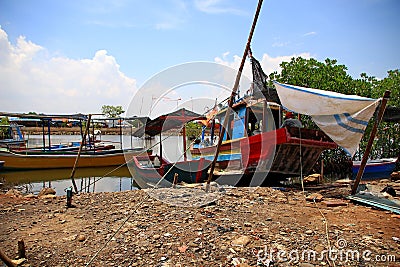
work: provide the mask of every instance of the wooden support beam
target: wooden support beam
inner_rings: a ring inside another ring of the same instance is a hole
[[[390,97],[390,91],[386,91],[384,94],[380,107],[379,111],[372,130],[370,135],[369,140],[362,159],[359,170],[356,177],[355,181],[352,187],[351,194],[352,195],[356,194],[358,186],[361,180],[363,173],[365,169],[366,165],[373,143],[374,139],[376,135],[379,124],[381,122],[384,112],[385,111],[387,102]]]
[[[230,119],[230,112],[234,102],[236,96],[245,62],[247,56],[250,50],[250,45],[253,35],[257,22],[263,1],[264,0],[259,0],[255,14],[246,45],[238,72],[236,76],[235,82],[232,91],[231,95],[228,101],[228,107],[225,116],[222,129],[220,131],[219,138],[217,146],[212,163],[211,163],[209,176],[208,176],[206,188],[206,192],[208,192],[210,188],[210,184],[212,179],[219,152],[225,132],[225,129],[228,127]]]
[[[75,161],[70,177],[71,178],[75,193],[77,194],[78,192],[77,186],[75,181],[74,178],[75,173],[77,165],[77,164],[79,160],[84,143],[90,127],[90,123],[92,114],[89,114],[88,117],[86,128],[81,142],[80,145],[77,156],[75,160]]]

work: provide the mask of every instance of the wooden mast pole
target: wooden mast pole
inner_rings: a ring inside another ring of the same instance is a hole
[[[227,128],[230,115],[230,111],[232,107],[239,85],[241,76],[244,66],[246,58],[250,49],[250,45],[258,18],[261,8],[263,0],[259,0],[255,15],[253,21],[252,25],[246,45],[242,58],[241,62],[232,91],[231,95],[228,101],[228,107],[226,112],[224,121],[222,129],[220,130],[218,143],[216,149],[213,160],[210,167],[210,171],[207,182],[206,191],[208,192],[212,178],[219,152],[222,142],[223,137],[225,133],[225,129]]]
[[[356,194],[357,189],[363,174],[372,146],[374,139],[376,135],[378,126],[382,119],[384,112],[385,111],[387,102],[390,97],[390,91],[386,91],[384,94],[380,107],[379,111],[372,130],[370,135],[369,140],[362,159],[359,170],[356,177],[354,184],[353,184],[351,193],[352,195]]]
[[[76,184],[74,178],[75,173],[77,164],[79,160],[81,152],[83,147],[84,141],[85,140],[89,130],[91,118],[92,114],[89,114],[88,117],[87,123],[84,134],[81,141],[77,156],[75,160],[75,161],[70,177],[71,178],[75,193],[78,193],[77,185]]]

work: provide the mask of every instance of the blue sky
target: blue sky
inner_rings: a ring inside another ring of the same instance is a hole
[[[96,112],[102,104],[122,105],[126,109],[130,98],[143,83],[157,73],[169,67],[186,62],[199,61],[217,62],[232,67],[237,67],[245,45],[257,3],[255,0],[204,0],[114,1],[0,0],[0,23],[1,27],[0,46],[0,99],[3,111],[25,112],[30,111],[53,113]],[[339,64],[347,65],[349,74],[357,78],[361,72],[384,79],[388,70],[400,68],[400,15],[400,2],[396,0],[296,0],[265,1],[264,1],[252,44],[253,55],[259,59],[267,73],[277,69],[280,62],[294,56],[313,57],[322,62],[325,58],[337,59]]]

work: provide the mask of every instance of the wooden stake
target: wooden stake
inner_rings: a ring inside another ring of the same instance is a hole
[[[235,97],[239,86],[241,75],[244,67],[245,61],[250,49],[250,45],[258,18],[261,8],[263,0],[259,0],[255,15],[253,21],[252,25],[246,45],[242,58],[241,62],[232,91],[231,95],[228,101],[228,107],[226,112],[224,121],[222,129],[220,131],[219,138],[216,150],[214,156],[213,160],[210,167],[210,172],[207,181],[206,188],[206,192],[208,192],[210,188],[211,179],[212,179],[219,152],[225,132],[229,122],[230,116],[230,111],[234,102]]]
[[[76,194],[78,193],[78,191],[74,178],[75,173],[77,164],[79,160],[80,156],[83,146],[85,140],[89,130],[91,118],[92,114],[89,114],[88,117],[86,128],[81,142],[80,145],[77,156],[75,160],[75,161],[70,177],[72,181],[73,186]]]
[[[178,180],[178,173],[175,173],[174,176],[173,180],[173,184],[172,187],[175,188],[176,188],[176,187]]]
[[[19,240],[18,243],[18,255],[20,259],[22,258],[26,258],[26,252],[25,247],[24,240]]]
[[[386,91],[383,97],[377,117],[370,135],[369,140],[362,159],[359,170],[352,188],[351,195],[357,194],[356,193],[357,189],[361,179],[366,166],[367,161],[371,150],[374,139],[376,135],[379,124],[382,119],[384,112],[386,108],[386,104],[390,96],[390,91]]]

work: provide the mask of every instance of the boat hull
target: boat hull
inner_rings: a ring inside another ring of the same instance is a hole
[[[9,170],[40,169],[48,169],[71,168],[74,166],[77,154],[55,154],[49,153],[27,154],[29,155],[0,151],[0,161],[5,161],[3,168]],[[107,153],[85,154],[80,155],[77,165],[78,168],[97,167],[118,166],[126,163],[125,157],[129,158],[144,152],[132,151],[125,151],[119,150],[117,151],[110,151]]]
[[[239,165],[234,162],[239,162],[240,167],[246,175],[257,172],[276,174],[281,175],[281,178],[309,173],[321,154],[324,150],[337,148],[336,144],[326,136],[323,132],[318,130],[293,128],[286,127],[271,131],[243,138],[232,140],[228,143],[223,143],[221,149],[221,155],[219,155],[217,160],[219,168],[223,169],[230,165],[237,169]],[[191,150],[195,158],[205,158],[212,161],[214,155],[209,152],[215,151],[216,147],[199,148]]]
[[[396,159],[382,159],[380,160],[374,160],[368,161],[365,167],[362,177],[363,180],[373,180],[385,178],[390,178],[390,176],[394,170],[396,166]],[[353,162],[352,173],[353,173],[352,178],[355,179],[360,168],[361,163],[357,161]]]
[[[183,161],[174,163],[170,163],[163,159],[161,166],[155,167],[151,164],[154,160],[154,156],[150,156],[148,157],[134,157],[132,162],[127,165],[134,167],[134,177],[135,181],[139,186],[141,188],[147,188],[152,187],[157,184],[160,187],[171,187],[175,174],[178,174],[178,182],[193,183],[205,181],[207,177],[207,172],[210,165],[210,161],[204,160]],[[141,162],[150,162],[145,164]]]

